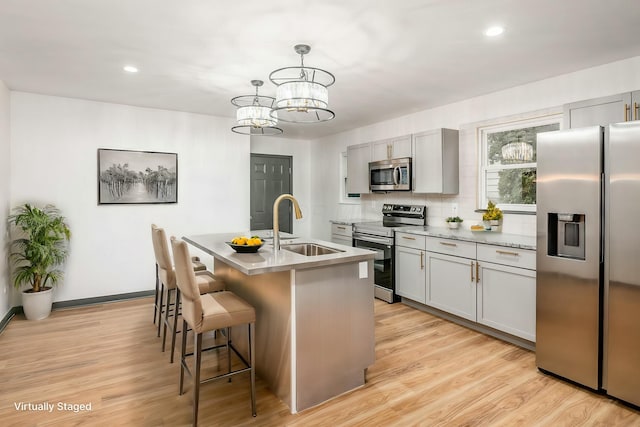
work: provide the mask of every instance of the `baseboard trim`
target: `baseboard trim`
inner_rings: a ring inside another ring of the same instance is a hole
[[[14,307],[10,308],[8,312],[0,322],[0,334],[1,334],[14,316],[22,312],[22,308],[21,306],[19,307]]]
[[[133,299],[143,298],[155,295],[155,290],[149,290],[147,291],[143,291],[119,294],[97,297],[54,302],[52,306],[52,310],[86,306],[110,303]],[[5,316],[0,322],[0,335],[9,323],[15,316],[23,313],[22,306],[16,306],[11,308]]]
[[[489,327],[462,318],[457,316],[406,298],[402,298],[402,303],[411,307],[448,320],[468,328],[507,342],[518,346],[530,351],[535,352],[535,343]]]
[[[52,308],[57,309],[76,307],[93,305],[116,302],[124,300],[137,299],[155,295],[155,290],[149,290],[147,291],[143,291],[111,295],[106,296],[63,301],[54,302]]]

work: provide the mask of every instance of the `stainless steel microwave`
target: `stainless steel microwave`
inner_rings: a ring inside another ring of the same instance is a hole
[[[373,162],[369,163],[369,181],[370,191],[410,191],[412,179],[411,158],[407,157]]]

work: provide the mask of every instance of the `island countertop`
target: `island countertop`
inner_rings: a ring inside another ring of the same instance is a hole
[[[241,233],[223,233],[219,234],[207,234],[191,236],[182,236],[183,240],[218,259],[230,265],[245,274],[252,275],[298,269],[305,269],[337,264],[370,260],[374,258],[375,252],[364,249],[351,247],[320,240],[307,238],[281,239],[281,248],[287,244],[310,243],[338,250],[341,252],[314,256],[306,256],[283,249],[274,253],[273,240],[266,240],[263,246],[255,253],[237,253],[227,243],[236,236],[244,234]]]

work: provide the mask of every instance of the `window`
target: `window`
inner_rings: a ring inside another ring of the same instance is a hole
[[[514,211],[535,212],[536,204],[536,156],[537,134],[560,129],[561,115],[553,115],[482,127],[478,129],[480,149],[479,186],[480,204],[479,208],[485,208],[490,199],[503,210]]]
[[[340,153],[340,203],[356,204],[359,203],[360,198],[360,194],[348,193],[346,188],[347,180],[347,151]]]

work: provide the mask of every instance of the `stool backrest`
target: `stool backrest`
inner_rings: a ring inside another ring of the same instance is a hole
[[[195,273],[192,267],[189,250],[185,242],[172,236],[171,243],[174,259],[177,285],[181,293],[182,301],[182,316],[192,328],[197,331],[201,329],[203,317],[202,303]]]
[[[165,231],[154,224],[151,225],[152,231],[152,239],[155,257],[158,268],[159,277],[167,288],[171,289],[175,288],[176,284],[175,274],[170,255]]]

